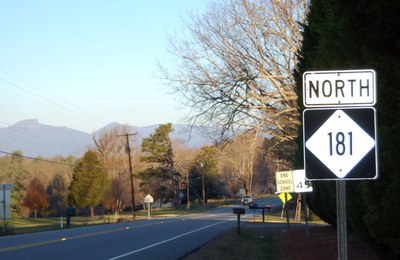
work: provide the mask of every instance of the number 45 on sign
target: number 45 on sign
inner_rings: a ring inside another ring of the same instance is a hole
[[[306,179],[305,174],[305,170],[303,169],[299,170],[293,170],[294,189],[296,193],[311,192],[313,191],[313,189],[310,181]]]

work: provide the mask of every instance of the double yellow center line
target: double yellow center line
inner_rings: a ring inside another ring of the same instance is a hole
[[[137,228],[154,225],[159,225],[165,223],[165,221],[161,221],[161,222],[152,223],[136,226],[129,226],[122,228],[114,229],[110,230],[91,233],[84,234],[70,237],[64,237],[56,239],[26,244],[14,246],[3,248],[0,249],[0,253],[5,252],[17,250],[27,248],[56,243],[59,243],[65,241],[78,239],[95,236],[112,233],[119,232],[135,228]],[[174,220],[177,221],[179,220]]]

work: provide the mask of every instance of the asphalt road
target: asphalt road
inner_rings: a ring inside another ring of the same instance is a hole
[[[0,237],[0,259],[89,259],[178,259],[193,251],[225,231],[232,228],[236,227],[237,223],[231,207],[214,210],[207,213],[197,214],[178,218],[156,219],[85,227],[22,235]],[[257,200],[258,204],[280,205],[275,198],[264,200]],[[251,218],[252,214],[242,215],[242,221]],[[246,213],[250,213],[246,207]]]

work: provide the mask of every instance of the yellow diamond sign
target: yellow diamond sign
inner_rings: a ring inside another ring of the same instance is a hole
[[[290,200],[292,199],[292,195],[291,197],[290,193],[282,193],[278,195],[280,196],[279,197],[283,203],[285,203]],[[285,196],[287,200],[286,202],[285,198]],[[286,194],[286,196],[284,195]]]

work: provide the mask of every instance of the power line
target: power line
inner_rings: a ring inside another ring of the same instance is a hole
[[[85,112],[84,112],[80,109],[76,108],[72,108],[61,103],[57,102],[56,103],[53,99],[55,98],[65,103],[66,101],[52,94],[37,87],[34,88],[37,89],[50,96],[51,96],[51,99],[44,96],[36,93],[10,80],[0,76],[0,80],[7,83],[8,84],[29,94],[30,95],[35,97],[52,104],[63,109],[84,117],[101,123],[106,124],[107,122],[106,120]],[[17,77],[7,72],[3,69],[0,68],[0,71],[7,75],[16,79],[28,86],[33,86],[33,85],[24,80]],[[41,103],[39,104],[43,105],[45,104]]]
[[[82,166],[78,164],[74,163],[70,163],[62,162],[51,160],[45,159],[38,157],[32,157],[18,154],[2,151],[0,151],[0,153],[9,155],[21,158],[30,159],[35,161],[39,161],[49,163],[62,165],[74,167],[78,167],[79,166],[85,168],[95,168],[107,170],[113,170],[124,171],[127,169],[120,169],[101,167],[96,167]]]
[[[54,111],[54,106],[58,111],[67,115],[69,115],[64,112],[73,112],[68,116],[72,116],[78,119],[80,118],[75,116],[78,116],[95,121],[101,123],[106,124],[105,120],[84,112],[80,109],[73,107],[65,105],[59,102],[55,102],[54,99],[62,100],[54,95],[35,86],[34,87],[35,90],[39,90],[47,95],[47,97],[30,90],[20,84],[28,86],[33,86],[33,85],[22,79],[11,74],[4,70],[5,69],[0,68],[0,72],[7,76],[7,77],[0,76],[0,80],[4,82],[8,85],[13,87],[12,89],[8,89],[12,94],[24,99],[28,98],[28,100],[40,106],[46,107],[50,109],[50,111]],[[14,131],[18,132],[20,136],[12,139],[20,142],[33,144],[35,146],[42,146],[42,145],[32,141],[32,133],[28,133],[25,129],[13,128],[6,128],[10,131]],[[63,145],[55,147],[58,151],[62,151],[70,153],[72,149],[76,149],[76,147],[71,144],[64,141],[65,140],[60,140],[59,143]],[[21,94],[11,90],[15,90],[17,89],[29,94],[29,96],[19,95]],[[7,90],[7,86],[3,84],[3,86],[0,86]],[[3,134],[1,135],[7,138],[11,137]],[[69,151],[61,147],[65,148],[69,147],[71,148]],[[55,149],[51,146],[45,146],[51,149]],[[14,82],[12,78],[17,80],[19,83]],[[89,121],[85,120],[86,124]],[[46,102],[39,102],[44,101]]]
[[[36,161],[40,161],[55,164],[57,164],[71,166],[75,167],[79,165],[75,164],[74,164],[62,162],[50,160],[46,159],[30,157],[31,156],[26,156],[18,154],[2,151],[0,151],[0,153],[5,154],[22,158],[36,160]]]

